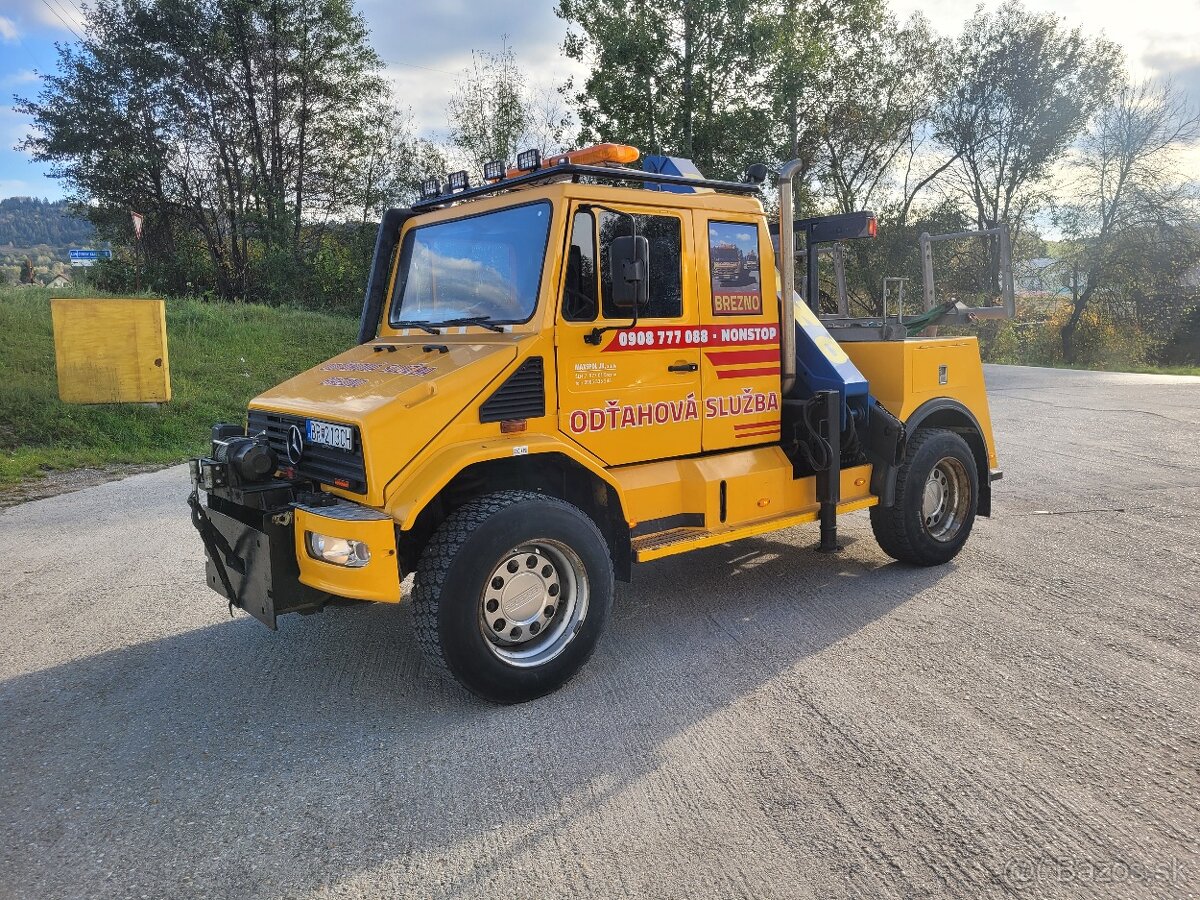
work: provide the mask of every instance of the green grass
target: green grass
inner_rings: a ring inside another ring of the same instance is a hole
[[[1022,361],[1013,363],[1005,362],[1000,364],[1067,369],[1082,371],[1097,371],[1144,374],[1200,376],[1200,366],[1159,366],[1136,364],[1120,366],[1115,368],[1083,365],[1069,365],[1061,362],[1047,363]]]
[[[352,345],[357,321],[298,310],[239,304],[213,304],[184,299],[167,300],[168,347],[173,399],[157,407],[123,404],[88,406],[65,405],[58,398],[49,298],[66,294],[33,288],[0,287],[0,491],[44,475],[47,471],[113,464],[163,464],[179,461],[204,449],[212,422],[242,420],[249,398]],[[94,290],[79,296],[99,296]]]

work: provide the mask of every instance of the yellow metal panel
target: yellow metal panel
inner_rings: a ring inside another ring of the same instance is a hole
[[[818,508],[815,477],[793,479],[791,464],[778,446],[772,446],[692,458],[628,466],[610,470],[625,502],[625,511],[631,525],[685,513],[704,513],[707,531],[726,531],[751,523],[776,522],[765,530],[788,527],[796,513],[815,513]],[[870,494],[870,465],[847,468],[842,473],[841,510],[861,509],[877,502]],[[725,485],[725,520],[721,519],[721,483]]]
[[[157,299],[95,299],[55,298],[51,302],[60,400],[77,404],[167,402],[171,397],[164,301]]]
[[[559,395],[559,430],[610,466],[655,459],[691,455],[701,450],[701,350],[697,339],[696,279],[690,217],[680,215],[682,314],[668,318],[641,318],[636,329],[631,327],[628,313],[587,322],[568,321],[560,316],[556,334]],[[647,206],[643,196],[639,205],[627,204],[612,207],[628,213],[673,217],[673,210]],[[587,344],[586,339],[596,327],[623,327],[602,337],[600,345]],[[557,282],[553,297],[558,298]]]
[[[778,442],[780,435],[780,382],[779,305],[771,287],[775,283],[774,251],[764,218],[756,210],[739,213],[727,210],[694,211],[695,246],[698,257],[700,322],[706,334],[718,343],[703,348],[702,372],[705,403],[703,450],[708,451]],[[727,250],[721,241],[740,226],[757,234],[756,258],[752,277],[728,277],[728,260],[713,260],[714,244]],[[744,312],[734,313],[727,307],[736,298],[747,306]]]
[[[638,546],[640,540],[634,540],[634,552],[638,562],[644,562],[768,533],[817,521],[819,513],[819,504],[815,499],[815,477],[795,481],[814,497],[808,508],[803,511],[713,530],[697,529],[681,529],[677,538],[664,542],[656,542],[650,537],[640,539],[646,546]],[[874,506],[879,502],[877,497],[862,494],[866,489],[858,481],[864,477],[869,481],[870,466],[862,466],[843,472],[842,485],[844,495],[849,488],[857,495],[838,504],[839,515]]]
[[[455,444],[443,444],[440,439],[424,452],[417,462],[389,485],[384,510],[402,530],[411,530],[419,513],[455,475],[474,464],[491,460],[515,457],[533,457],[540,454],[553,453],[564,455],[615,487],[620,498],[620,490],[599,463],[556,435],[526,432],[508,435],[497,434],[485,441],[474,440]]]
[[[915,410],[929,400],[944,397],[958,401],[973,414],[983,433],[990,466],[995,467],[997,463],[987,398],[977,339],[970,336],[910,339],[903,341],[875,342],[848,342],[842,345],[852,360],[869,381],[872,394],[891,412],[906,422]]]
[[[366,520],[350,520],[342,518],[328,518],[303,509],[295,509],[295,550],[299,568],[299,581],[311,587],[345,598],[394,603],[400,601],[401,593],[395,538],[395,523],[389,518]],[[315,559],[307,552],[306,532],[314,532],[334,537],[356,540],[366,543],[371,553],[371,560],[362,568],[350,568]]]

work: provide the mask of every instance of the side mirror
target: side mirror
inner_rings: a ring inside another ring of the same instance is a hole
[[[613,239],[610,246],[610,270],[612,274],[612,301],[614,306],[621,309],[636,309],[648,304],[649,270],[649,243],[647,237],[640,236],[620,236]]]

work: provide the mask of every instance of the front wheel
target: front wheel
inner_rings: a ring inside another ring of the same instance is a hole
[[[900,561],[923,566],[941,565],[956,556],[970,535],[976,514],[979,490],[977,468],[971,449],[960,435],[944,429],[919,429],[909,443],[897,477],[894,505],[871,507],[870,518],[877,542],[888,555]]]
[[[498,703],[519,703],[549,693],[564,684],[590,657],[611,608],[614,575],[607,545],[594,523],[580,509],[558,499],[527,491],[504,491],[475,499],[454,512],[433,535],[419,563],[412,597],[418,638],[428,657],[480,697]]]

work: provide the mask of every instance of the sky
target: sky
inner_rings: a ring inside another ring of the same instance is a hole
[[[371,27],[373,43],[385,63],[402,105],[410,108],[421,133],[437,138],[446,131],[445,107],[456,76],[469,63],[471,51],[497,51],[505,34],[533,87],[553,87],[583,70],[577,64],[563,58],[559,49],[567,27],[553,13],[555,0],[508,0],[504,3],[481,3],[476,0],[358,0],[358,7]],[[84,32],[81,10],[87,0],[0,0],[0,197],[27,195],[57,198],[63,193],[59,184],[25,154],[12,149],[28,132],[30,123],[13,110],[13,95],[30,96],[38,90],[38,73],[54,71],[56,41],[71,41]],[[1134,77],[1170,76],[1188,89],[1196,102],[1200,102],[1200,0],[1048,0],[1024,0],[1029,8],[1056,14],[1094,35],[1102,34],[1123,46]],[[903,18],[919,9],[943,33],[954,34],[975,8],[971,0],[891,0],[894,11]],[[995,8],[1001,0],[985,0],[984,7]]]

